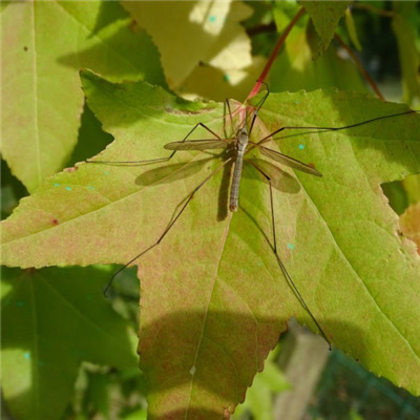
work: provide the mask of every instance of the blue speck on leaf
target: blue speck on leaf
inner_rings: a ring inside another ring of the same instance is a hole
[[[214,15],[210,16],[208,17],[210,18],[208,18],[211,23],[212,21],[212,23],[216,21],[216,16],[212,16]]]
[[[17,304],[18,307],[23,307],[25,304],[25,302],[23,301],[18,301]]]
[[[298,146],[300,150],[302,150],[306,147],[305,146],[304,144],[299,144],[299,146]]]
[[[295,247],[293,244],[289,243],[288,242],[287,247],[292,250],[296,248]]]
[[[229,75],[228,74],[224,74],[223,79],[225,82],[229,81]]]
[[[27,360],[30,360],[31,356],[29,352],[25,352],[24,354],[24,358]]]
[[[108,171],[104,171],[104,175],[109,175],[109,172]]]
[[[60,186],[60,184],[58,183],[54,183],[55,188],[56,187]]]
[[[72,189],[72,188],[68,186],[64,188],[68,191],[71,191]]]

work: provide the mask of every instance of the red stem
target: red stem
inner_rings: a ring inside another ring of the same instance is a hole
[[[277,56],[280,49],[281,48],[290,32],[296,23],[305,12],[305,8],[301,8],[289,24],[279,39],[277,43],[270,56],[266,65],[253,88],[248,96],[247,100],[251,98],[256,95],[259,91],[273,63]]]

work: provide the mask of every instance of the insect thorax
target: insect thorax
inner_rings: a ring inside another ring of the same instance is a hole
[[[246,127],[244,127],[239,129],[238,130],[236,136],[237,143],[237,147],[236,145],[238,151],[242,151],[245,150],[248,144],[249,139],[248,132]]]

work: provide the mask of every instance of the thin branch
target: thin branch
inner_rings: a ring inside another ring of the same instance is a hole
[[[338,34],[335,34],[334,37],[337,41],[348,53],[350,55],[362,74],[370,85],[374,91],[381,100],[385,101],[385,99],[374,82],[373,80],[367,72],[358,58],[351,48],[346,44],[344,42]]]

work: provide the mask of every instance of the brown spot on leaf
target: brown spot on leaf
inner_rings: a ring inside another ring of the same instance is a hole
[[[57,219],[53,219],[52,222],[53,225],[58,225],[59,223]]]
[[[78,169],[78,167],[72,167],[70,168],[65,168],[64,171],[67,172],[71,172],[69,173],[76,172]]]

